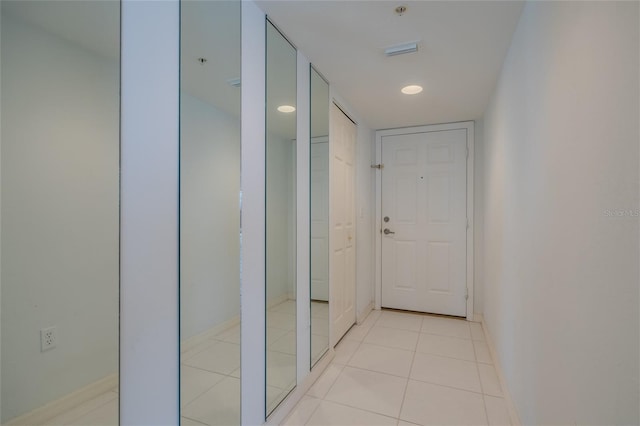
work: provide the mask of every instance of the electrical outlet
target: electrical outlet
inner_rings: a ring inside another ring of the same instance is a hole
[[[40,330],[41,344],[41,352],[46,352],[44,351],[50,350],[56,347],[57,343],[57,327],[54,326],[46,328]]]

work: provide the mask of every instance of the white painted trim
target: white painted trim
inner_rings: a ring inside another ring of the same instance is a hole
[[[283,424],[285,419],[292,413],[295,406],[304,396],[315,382],[322,374],[330,364],[335,356],[335,352],[331,347],[318,361],[307,376],[304,381],[298,383],[297,388],[292,391],[271,414],[265,424],[273,426]]]
[[[297,296],[297,385],[301,385],[309,374],[311,367],[311,347],[310,284],[310,153],[310,64],[306,57],[298,51],[297,56],[297,127],[296,166],[297,180],[296,184],[297,224],[297,257],[296,266],[297,276],[296,280]]]
[[[118,384],[118,374],[114,373],[88,385],[32,411],[13,419],[6,424],[6,426],[23,425],[35,426],[46,425],[52,419],[73,409],[90,400],[110,391],[116,391]]]
[[[145,1],[124,0],[121,5],[121,127],[120,286],[120,424],[124,426],[135,425],[166,425],[179,423],[179,317],[178,288],[179,136],[179,63],[180,17],[179,0]]]
[[[357,313],[356,323],[359,325],[363,323],[371,312],[374,310],[374,306],[375,306],[373,301],[371,301],[363,310]]]
[[[261,425],[265,420],[266,402],[265,339],[265,183],[265,48],[266,16],[253,1],[241,1],[241,41],[242,45],[241,96],[241,184],[242,198],[241,221],[241,368],[241,421],[243,425]]]
[[[2,419],[2,404],[0,400],[0,419]],[[2,124],[0,118],[0,135],[2,135],[3,134],[1,130]],[[0,148],[0,166],[2,163],[1,156],[2,149]],[[0,241],[2,241],[2,237],[1,226],[0,227]],[[2,197],[0,195],[0,212],[2,211],[1,205],[1,201]],[[0,259],[2,259],[1,252],[1,248],[2,244],[0,244]],[[1,271],[2,267],[0,261],[0,277],[2,276]],[[0,62],[0,74],[2,69],[1,63],[1,59]],[[2,342],[1,335],[1,330],[0,333],[0,342]],[[0,366],[2,365],[1,358],[1,354],[0,357]],[[0,146],[2,146],[1,137],[0,137]],[[0,288],[2,288],[1,278],[0,281]],[[0,223],[2,223],[1,216],[1,212],[0,215]],[[0,167],[0,176],[2,175],[1,172],[1,165]],[[2,102],[0,102],[0,112],[1,108]],[[0,12],[0,24],[1,22],[1,14]],[[0,113],[0,117],[2,117],[1,111]],[[2,45],[0,39],[0,46]],[[0,82],[2,80],[0,75]],[[0,99],[2,99],[1,94],[0,95]],[[2,32],[0,29],[0,35]],[[0,290],[0,294],[3,292]],[[3,327],[0,327],[0,331],[1,329]],[[0,354],[2,351],[0,349]],[[1,195],[1,189],[0,192]],[[0,91],[1,93],[1,88]],[[0,305],[1,307],[1,302]]]
[[[465,121],[467,122],[451,123],[381,130],[376,131],[376,164],[380,164],[382,160],[382,137],[418,133],[463,129],[467,131],[467,145],[469,152],[467,160],[467,215],[469,226],[466,234],[467,240],[466,245],[466,281],[469,296],[466,302],[466,318],[469,322],[474,320],[474,246],[474,197],[474,121]],[[382,186],[382,174],[379,169],[376,173],[376,227],[374,231],[376,235],[375,250],[376,254],[375,265],[375,309],[381,309],[381,295],[382,287],[381,278],[382,258],[381,254],[382,204],[381,194]]]
[[[512,426],[519,426],[522,424],[512,399],[504,374],[499,362],[495,348],[493,344],[493,340],[485,323],[483,317],[481,323],[487,345],[489,349],[493,364],[499,380],[503,394],[503,397],[507,405],[511,421]]]

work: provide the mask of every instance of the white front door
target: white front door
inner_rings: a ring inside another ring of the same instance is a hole
[[[381,246],[382,266],[381,307],[459,316],[466,316],[466,267],[467,191],[467,131],[463,129],[442,131],[431,131],[408,134],[383,136],[381,140],[382,158],[382,219],[381,226],[383,230]]]
[[[331,345],[335,345],[356,321],[355,297],[356,293],[355,273],[356,269],[355,244],[355,152],[356,140],[356,126],[336,105],[332,105],[330,128],[330,208],[331,242],[330,279]]]

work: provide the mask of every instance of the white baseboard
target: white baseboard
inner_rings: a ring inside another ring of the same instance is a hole
[[[4,425],[9,426],[15,426],[20,425],[27,426],[38,426],[47,424],[48,421],[78,406],[111,390],[118,387],[118,375],[114,373],[62,397],[32,411],[11,420]]]
[[[181,352],[185,352],[195,347],[201,343],[223,332],[228,329],[240,324],[240,316],[238,315],[211,328],[191,337],[186,339],[181,342]],[[288,300],[290,300],[289,295],[285,294],[269,301],[267,309],[270,309]]]
[[[483,315],[479,313],[474,313],[473,322],[483,323],[484,322]]]
[[[287,294],[285,294],[268,301],[267,306],[267,311],[275,306],[280,304],[288,300],[297,300],[293,297],[291,297]]]
[[[362,324],[369,314],[374,308],[374,302],[372,301],[361,311],[357,313],[356,319],[356,323],[359,325]]]
[[[491,335],[481,314],[480,316],[481,322],[487,345],[489,349],[490,353],[503,393],[503,397],[506,403],[511,419],[512,426],[520,426],[521,422],[508,388],[503,371],[499,363],[496,350],[495,349]]]
[[[189,350],[195,347],[199,344],[211,338],[236,325],[240,323],[240,316],[236,316],[207,330],[203,332],[186,339],[181,342],[181,353]]]

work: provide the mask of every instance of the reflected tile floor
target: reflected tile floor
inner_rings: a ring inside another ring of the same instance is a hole
[[[117,389],[113,389],[80,405],[46,422],[46,425],[65,426],[114,426],[118,424],[118,396]]]
[[[481,325],[459,319],[384,310],[372,312],[362,324],[353,327],[336,347],[336,357],[285,420],[283,425],[391,425],[395,426],[430,425],[510,425],[511,421]]]
[[[240,417],[240,325],[235,325],[181,352],[181,424],[203,426],[238,425]],[[267,388],[267,403],[270,408],[275,407],[280,401],[295,386],[295,335],[294,330],[296,306],[294,300],[287,300],[269,309],[270,320],[268,334],[268,358],[273,365],[269,373],[269,383],[274,385]],[[118,424],[118,398],[117,389],[113,389],[70,410],[48,421],[46,425],[67,426],[114,426]],[[328,339],[328,304],[315,304],[313,309],[315,329],[314,338],[318,340]],[[325,350],[318,345],[318,350]]]

